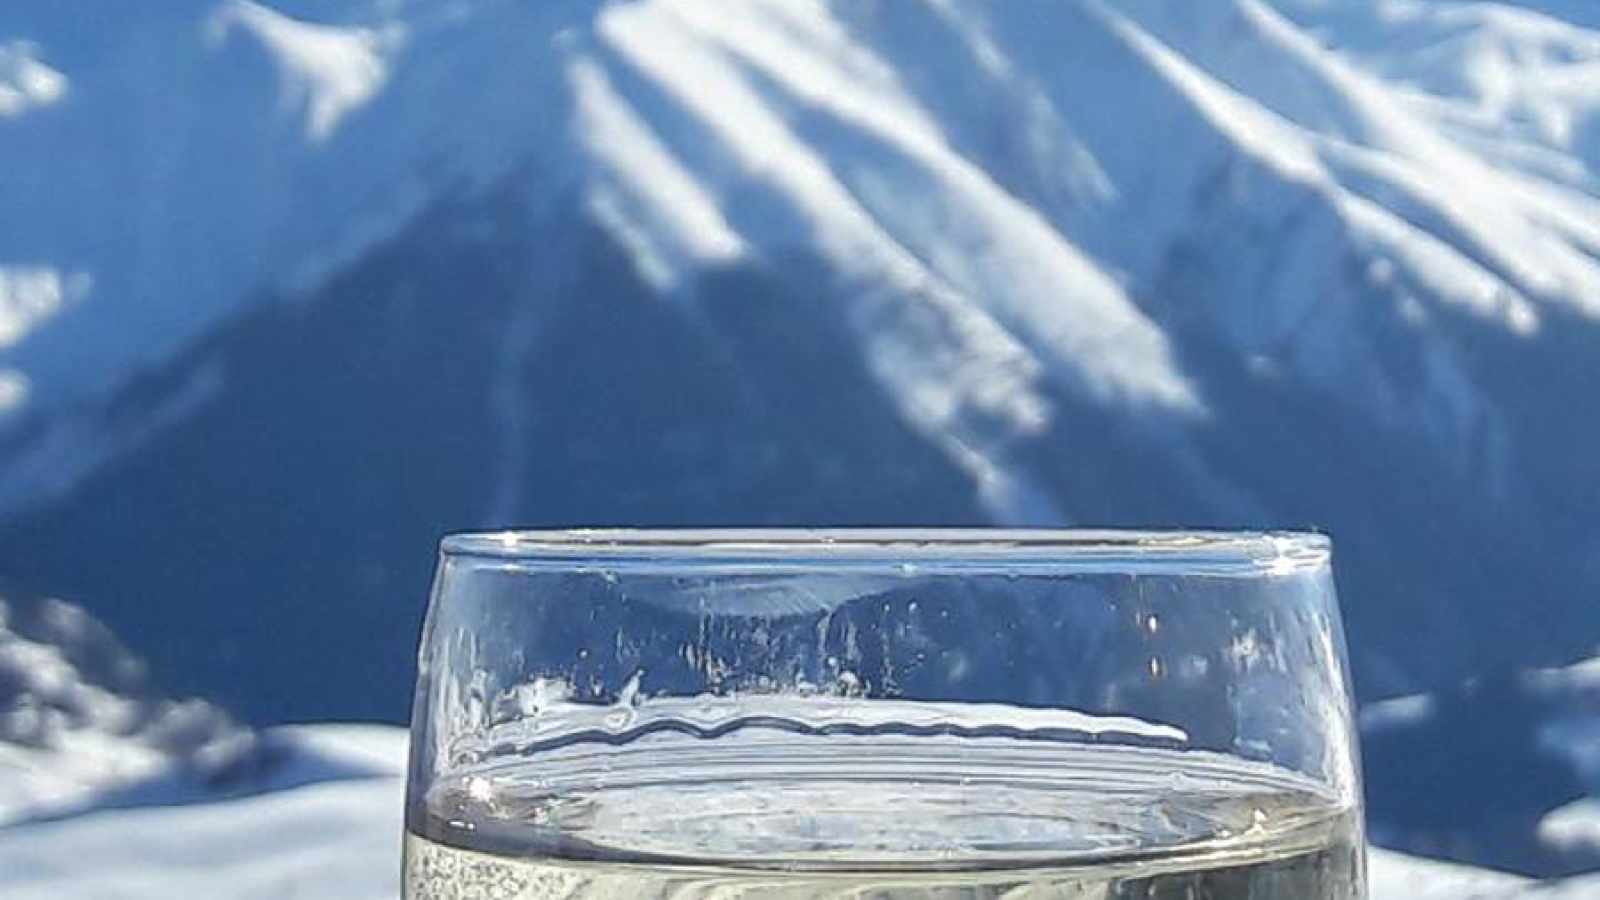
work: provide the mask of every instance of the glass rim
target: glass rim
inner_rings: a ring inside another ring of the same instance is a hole
[[[459,532],[441,538],[440,553],[445,558],[479,558],[540,567],[643,563],[690,568],[748,565],[777,565],[821,569],[866,564],[954,565],[959,567],[1032,566],[1113,571],[1119,568],[1156,568],[1173,572],[1193,571],[1269,572],[1327,567],[1331,557],[1331,540],[1317,532],[1276,530],[1129,530],[1113,529],[895,528],[618,528],[528,529]]]

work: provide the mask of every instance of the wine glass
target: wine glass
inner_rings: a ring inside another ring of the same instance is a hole
[[[1307,534],[953,530],[604,531],[472,533],[445,538],[420,653],[406,809],[404,886],[406,900],[725,898],[983,898],[1354,900],[1365,897],[1361,796],[1343,641],[1325,537]]]

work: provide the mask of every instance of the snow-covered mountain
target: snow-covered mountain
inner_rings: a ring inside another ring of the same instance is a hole
[[[172,701],[156,694],[141,662],[102,624],[76,605],[53,599],[32,603],[0,603],[0,830],[78,816],[89,810],[220,801],[324,781],[393,774],[386,729],[371,732],[359,726],[324,726],[311,730],[284,727],[257,732],[235,723],[225,712],[202,700]]]
[[[393,897],[404,730],[392,727],[348,725],[286,726],[252,732],[203,700],[170,701],[154,692],[140,663],[102,624],[76,606],[55,599],[33,603],[0,602],[0,896],[61,898],[206,896]]]
[[[1498,868],[1554,874],[1600,870],[1600,743],[1600,660],[1590,659],[1570,666],[1481,676],[1450,690],[1368,703],[1359,714],[1365,754],[1370,838],[1386,846],[1426,856],[1458,858]]]
[[[1600,684],[1594,659],[1567,667],[1481,676],[1450,690],[1369,703],[1361,711],[1371,838],[1385,845],[1423,855],[1455,858],[1506,869],[1552,874],[1592,871],[1600,867],[1600,805],[1592,798],[1600,794]]]
[[[515,524],[991,523],[1319,527],[1333,532],[1360,693],[1372,697],[1444,690],[1482,673],[1555,667],[1593,654],[1600,641],[1600,475],[1592,448],[1600,436],[1600,17],[1584,2],[1435,0],[905,0],[295,0],[162,0],[125,7],[0,4],[0,582],[33,594],[78,597],[129,641],[176,691],[213,697],[249,721],[402,716],[434,540],[444,529]]]
[[[247,734],[218,709],[200,700],[177,702],[149,698],[142,666],[104,626],[78,608],[57,600],[15,606],[0,599],[0,826],[69,810],[100,793],[161,774],[180,759],[190,771],[209,768],[239,753],[248,742]]]
[[[249,716],[400,712],[399,681],[433,538],[442,527],[526,522],[972,522],[1303,525],[1337,533],[1362,689],[1397,694],[1497,665],[1560,662],[1588,653],[1600,635],[1593,502],[1600,493],[1584,412],[1600,387],[1600,226],[1593,167],[1599,36],[1578,8],[1426,2],[914,2],[306,2],[287,6],[169,0],[91,19],[69,4],[11,4],[0,15],[5,102],[0,153],[0,359],[9,411],[0,438],[1,571],[28,587],[83,597],[189,688],[217,688]],[[249,696],[240,657],[308,675],[287,701]],[[361,636],[341,626],[399,602],[403,610]]]

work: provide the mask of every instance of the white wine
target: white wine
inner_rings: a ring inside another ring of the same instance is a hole
[[[556,741],[536,753],[495,757],[438,782],[408,810],[404,880],[405,900],[982,900],[1362,900],[1364,855],[1359,810],[1314,780],[1267,764],[1182,748],[1052,740],[972,728],[892,733],[870,728],[803,734],[769,721],[712,735],[699,728],[632,731],[626,741]]]

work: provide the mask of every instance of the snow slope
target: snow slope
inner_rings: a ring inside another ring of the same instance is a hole
[[[252,733],[203,700],[176,702],[155,697],[138,662],[99,621],[72,604],[51,600],[35,603],[0,603],[0,848],[0,894],[6,897],[251,896],[394,897],[394,835],[398,833],[399,777],[404,765],[405,732],[400,728],[354,725],[288,726]]]
[[[308,729],[286,726],[257,733],[237,724],[221,710],[203,700],[172,701],[155,697],[141,664],[101,623],[77,606],[53,599],[35,603],[9,604],[0,599],[0,828],[78,815],[86,809],[199,802],[276,791],[332,779],[354,779],[394,773],[392,730],[351,726]]]
[[[336,779],[230,801],[87,812],[66,820],[0,829],[0,894],[18,900],[61,900],[84,897],[119,898],[227,897],[236,900],[394,900],[398,895],[401,778],[405,741],[404,730],[310,725],[296,731],[297,736],[325,753],[357,754],[372,761],[374,775]]]

